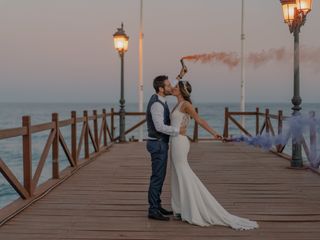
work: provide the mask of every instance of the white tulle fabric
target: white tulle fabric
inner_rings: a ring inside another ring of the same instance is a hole
[[[201,226],[219,225],[228,226],[234,229],[241,230],[248,230],[258,228],[258,224],[254,221],[247,219],[238,217],[231,214],[224,209],[210,193],[189,166],[187,156],[189,151],[190,145],[188,138],[185,136],[179,135],[170,139],[171,149],[171,202],[172,208],[175,214],[180,214],[183,221],[193,224]],[[188,126],[190,117],[186,114],[181,112],[180,108],[183,103],[182,101],[173,111],[171,114],[171,125],[179,128],[183,125]]]

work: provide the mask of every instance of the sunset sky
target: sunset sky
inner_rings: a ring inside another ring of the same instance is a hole
[[[0,102],[117,102],[120,94],[120,59],[113,46],[112,36],[123,20],[125,30],[129,37],[129,50],[125,56],[125,94],[127,102],[137,102],[139,19],[140,0],[0,0]],[[180,70],[179,60],[182,56],[223,51],[240,53],[240,34],[241,0],[224,1],[210,0],[144,0],[144,92],[146,101],[153,92],[152,81],[156,75],[165,74],[174,79]],[[274,48],[293,48],[293,38],[283,20],[280,0],[246,0],[246,12],[245,27],[247,52],[257,52]],[[192,98],[196,102],[238,102],[240,98],[240,66],[231,70],[227,67],[216,63],[201,64],[188,62],[189,73],[185,77],[193,86]],[[257,68],[247,65],[246,72],[247,87],[246,92],[246,102],[290,102],[293,90],[293,59],[282,62],[270,62]],[[301,96],[304,102],[320,102],[320,61],[301,65]],[[320,1],[314,0],[313,10],[308,16],[306,25],[301,28],[300,44],[311,48],[320,49]]]

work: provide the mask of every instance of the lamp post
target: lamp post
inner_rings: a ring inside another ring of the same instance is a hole
[[[292,116],[299,116],[301,108],[300,105],[302,102],[300,95],[300,80],[299,57],[299,35],[301,27],[305,24],[307,15],[311,10],[312,4],[312,0],[280,0],[283,10],[284,22],[288,24],[290,32],[294,34],[294,85],[292,102],[293,106],[292,109],[293,111]],[[302,156],[301,149],[301,143],[299,143],[297,139],[292,139],[292,155],[291,168],[302,168],[303,166]]]
[[[124,142],[126,141],[125,136],[125,109],[124,88],[124,55],[125,53],[128,49],[128,42],[129,38],[126,34],[123,28],[123,24],[122,22],[121,27],[122,28],[117,28],[117,32],[113,35],[115,49],[118,51],[121,61],[121,84],[120,99],[119,104],[120,102],[119,121],[119,140],[120,142]]]

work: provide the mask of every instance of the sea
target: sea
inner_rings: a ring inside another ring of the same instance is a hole
[[[50,122],[52,113],[58,113],[60,121],[71,117],[71,111],[76,111],[78,116],[82,116],[84,110],[87,110],[91,116],[93,110],[97,110],[100,114],[104,108],[109,112],[113,107],[117,112],[119,108],[119,103],[0,103],[0,130],[5,129],[21,127],[22,121],[22,116],[27,115],[31,116],[31,125]],[[0,157],[17,177],[21,183],[23,179],[22,172],[22,137],[17,137],[13,138],[0,140]],[[194,102],[194,106],[199,109],[199,115],[204,119],[215,129],[222,134],[224,126],[224,115],[225,107],[229,107],[229,111],[239,111],[239,103],[198,103]],[[282,110],[285,116],[290,116],[292,111],[291,108],[291,103],[246,103],[246,111],[256,111],[256,107],[259,107],[260,112],[264,112],[266,108],[269,108],[271,114],[277,114],[278,110]],[[33,164],[32,168],[34,173],[49,134],[49,130],[32,135],[32,160]],[[19,197],[19,196],[0,173],[0,208],[4,207]],[[320,116],[320,103],[303,103],[301,113],[306,116],[310,111],[316,111],[316,116]],[[51,177],[51,150],[39,181],[39,185]],[[255,134],[255,116],[245,116],[245,126],[251,133]],[[141,117],[126,116],[126,128],[129,128],[139,121]],[[61,169],[68,166],[68,162],[60,146],[59,154]],[[69,147],[70,145],[70,127],[63,127],[61,131]],[[138,103],[126,103],[126,112],[138,112]],[[234,135],[240,135],[239,129],[229,121],[229,134]],[[132,138],[139,138],[140,131],[138,129],[127,135],[127,139]],[[199,137],[207,138],[212,137],[203,129],[199,127]],[[188,130],[188,135],[192,137],[193,129],[193,123],[191,123]],[[115,120],[116,128],[115,130],[118,134],[118,117]],[[290,154],[290,143],[285,151]],[[175,104],[172,100],[169,105],[172,109]],[[146,127],[144,124],[143,129],[144,136],[146,134]],[[81,130],[81,125],[77,129],[79,137]],[[277,121],[272,121],[276,130]],[[262,117],[259,124],[263,123]],[[234,118],[240,120],[239,116]],[[91,146],[90,151],[94,151]]]

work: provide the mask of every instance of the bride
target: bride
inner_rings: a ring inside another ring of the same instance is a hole
[[[227,212],[210,193],[189,166],[187,158],[190,146],[188,138],[182,135],[171,137],[171,148],[171,204],[175,217],[192,224],[201,226],[218,225],[228,226],[234,229],[243,230],[253,229],[258,227],[257,223],[248,219],[238,217]],[[191,85],[186,81],[179,81],[172,91],[172,95],[177,97],[178,103],[171,113],[171,125],[180,128],[180,126],[187,126],[191,117],[201,126],[214,136],[215,139],[223,139],[220,135],[208,125],[206,121],[200,118],[193,107],[190,99],[190,95],[192,90]]]

